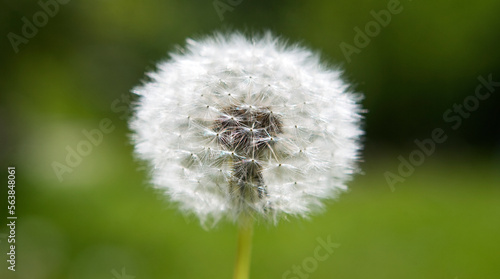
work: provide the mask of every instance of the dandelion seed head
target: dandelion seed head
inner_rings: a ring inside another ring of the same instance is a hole
[[[152,80],[132,90],[139,97],[134,116],[130,122],[136,155],[152,165],[152,183],[167,194],[183,211],[197,215],[203,224],[214,224],[224,218],[235,221],[244,213],[274,221],[289,215],[305,217],[322,207],[324,199],[336,197],[356,170],[361,137],[359,95],[350,92],[347,84],[342,81],[340,71],[327,68],[314,53],[300,46],[288,46],[268,33],[260,37],[248,38],[240,33],[230,34],[219,34],[199,40],[188,40],[183,52],[171,54],[170,60],[158,64],[158,70],[148,74]]]

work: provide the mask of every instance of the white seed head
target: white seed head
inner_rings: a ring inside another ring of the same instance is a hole
[[[228,35],[220,34],[195,41],[188,38],[184,51],[171,54],[171,59],[158,65],[158,71],[149,73],[150,81],[132,91],[140,96],[131,125],[137,156],[153,165],[152,183],[164,192],[186,212],[196,214],[204,225],[217,223],[223,217],[236,221],[243,213],[275,221],[286,215],[305,216],[322,207],[322,199],[335,197],[355,171],[360,147],[359,138],[363,133],[360,127],[360,107],[357,102],[361,96],[349,92],[348,86],[340,79],[341,71],[326,68],[313,52],[298,46],[288,46],[268,33],[260,37],[249,38],[237,33]]]

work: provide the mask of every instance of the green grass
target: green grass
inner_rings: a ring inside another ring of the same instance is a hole
[[[393,171],[397,166],[396,156],[389,157],[381,163],[367,163],[364,167],[366,173],[356,177],[347,193],[343,194],[337,201],[329,203],[326,211],[307,220],[282,221],[277,227],[261,224],[255,229],[251,274],[251,278],[282,278],[284,272],[314,256],[314,249],[318,246],[317,237],[328,238],[340,245],[326,261],[321,261],[308,278],[402,278],[411,279],[500,278],[498,255],[500,248],[500,198],[498,165],[475,159],[464,162],[431,158],[393,192],[386,183],[382,173],[387,170]],[[102,160],[97,153],[89,158],[63,183],[37,183],[36,179],[21,174],[27,171],[18,166],[19,179],[18,186],[18,216],[17,238],[18,270],[14,275],[6,269],[3,253],[0,278],[107,279],[113,278],[112,269],[121,274],[122,267],[137,279],[156,278],[232,278],[237,229],[230,224],[223,224],[210,231],[203,230],[194,218],[186,218],[144,183],[144,173],[136,171],[137,165],[128,158],[128,149],[115,156],[114,166],[105,177],[82,180],[77,172],[84,172],[88,165]],[[81,180],[70,180],[73,174]],[[291,275],[285,278],[301,278]],[[2,242],[2,252],[6,243]]]

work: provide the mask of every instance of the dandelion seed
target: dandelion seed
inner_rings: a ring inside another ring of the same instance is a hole
[[[140,96],[131,124],[136,155],[153,166],[152,183],[167,194],[183,211],[196,214],[204,225],[214,224],[225,218],[236,222],[243,215],[275,221],[288,215],[304,217],[322,207],[322,200],[336,196],[339,191],[346,189],[345,184],[356,170],[361,135],[359,95],[350,92],[347,84],[342,81],[340,71],[327,68],[313,52],[298,46],[287,46],[269,34],[250,39],[240,34],[217,35],[199,40],[188,40],[184,51],[170,55],[171,59],[158,65],[158,71],[149,73],[150,81],[132,91]]]

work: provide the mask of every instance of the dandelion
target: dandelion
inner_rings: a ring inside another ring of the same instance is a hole
[[[196,215],[204,226],[214,225],[224,218],[240,224],[239,257],[234,278],[247,278],[251,231],[251,224],[254,219],[276,222],[288,216],[306,217],[323,207],[323,200],[336,197],[339,192],[346,189],[346,183],[357,169],[356,164],[360,147],[359,138],[363,133],[360,127],[360,96],[351,92],[348,85],[341,80],[341,71],[329,68],[320,62],[318,55],[300,46],[289,46],[269,33],[250,39],[240,33],[219,34],[199,40],[188,39],[185,49],[171,55],[170,60],[160,63],[157,71],[149,73],[150,81],[132,91],[140,97],[131,123],[136,156],[152,164],[152,183],[167,194],[184,212]]]

